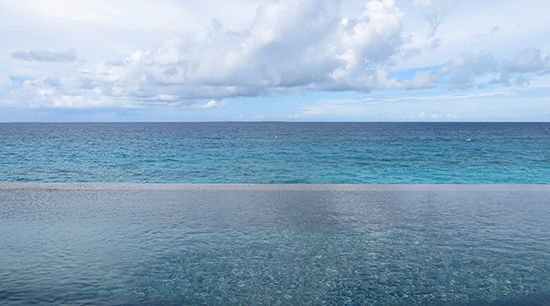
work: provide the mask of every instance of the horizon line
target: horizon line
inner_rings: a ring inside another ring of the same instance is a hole
[[[438,121],[434,120],[426,121],[417,120],[405,121],[342,121],[313,121],[267,120],[214,120],[210,121],[0,121],[0,124],[21,123],[37,123],[46,124],[69,123],[550,123],[550,121],[473,121]]]

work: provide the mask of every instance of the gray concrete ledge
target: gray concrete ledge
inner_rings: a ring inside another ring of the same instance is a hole
[[[210,191],[208,190],[249,191],[267,191],[271,190],[276,191],[409,191],[413,192],[418,191],[494,191],[507,192],[530,191],[550,191],[550,185],[518,184],[174,184],[140,183],[60,183],[12,182],[0,182],[0,191],[11,190],[122,190],[199,190]]]

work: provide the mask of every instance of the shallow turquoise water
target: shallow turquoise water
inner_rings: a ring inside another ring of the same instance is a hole
[[[483,184],[550,184],[550,123],[271,123],[8,123],[0,124],[0,181],[9,182],[122,182],[191,183],[332,183],[370,184],[377,183],[402,184]]]
[[[0,305],[152,305],[477,305],[547,305],[550,300],[550,190],[546,186],[478,185],[449,186],[403,185],[369,186],[357,185],[36,185],[0,185]]]

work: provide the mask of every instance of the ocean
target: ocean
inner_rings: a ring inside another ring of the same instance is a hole
[[[137,183],[223,183],[304,184],[550,184],[550,123],[293,123],[273,122],[259,123],[219,122],[210,123],[0,123],[0,182],[114,182]]]

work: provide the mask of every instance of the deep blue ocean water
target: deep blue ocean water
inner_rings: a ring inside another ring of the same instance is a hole
[[[0,181],[9,182],[118,182],[183,183],[344,183],[359,184],[368,183],[413,184],[435,183],[462,184],[550,184],[550,123],[284,123],[280,122],[252,123],[1,123],[0,125]]]

